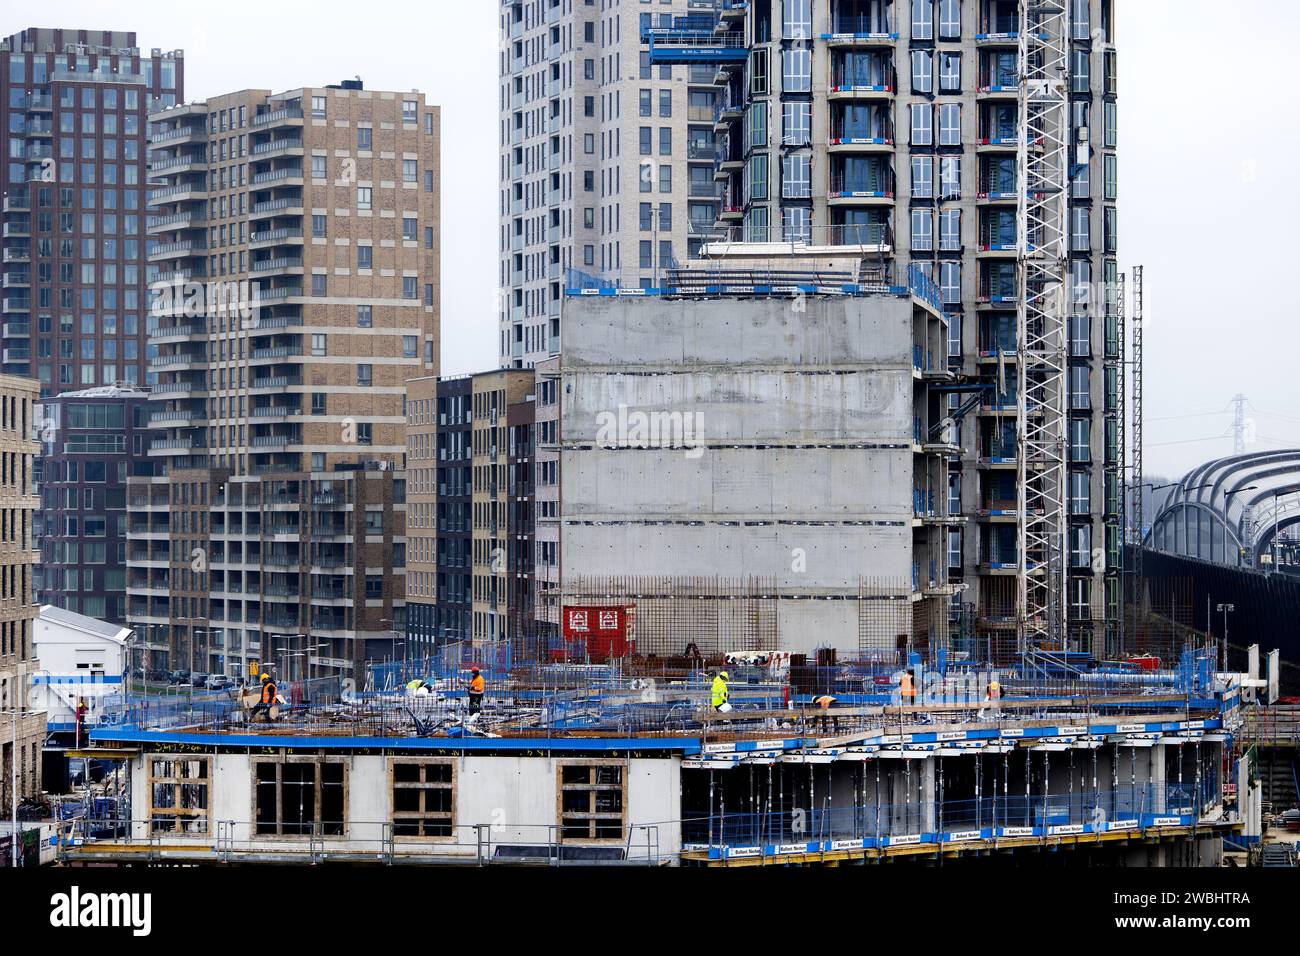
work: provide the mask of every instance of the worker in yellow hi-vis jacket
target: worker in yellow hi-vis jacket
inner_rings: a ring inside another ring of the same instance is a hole
[[[715,711],[725,712],[730,709],[729,704],[729,693],[728,682],[729,676],[726,671],[721,671],[716,674],[712,684],[711,693],[711,704]]]

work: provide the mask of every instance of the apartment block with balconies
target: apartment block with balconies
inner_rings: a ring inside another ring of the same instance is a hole
[[[755,0],[746,4],[718,3],[713,30],[672,29],[647,38],[652,65],[706,62],[717,64],[718,231],[736,242],[779,242],[805,254],[853,248],[882,283],[909,284],[909,273],[932,281],[949,320],[948,363],[964,380],[988,386],[987,391],[948,397],[949,412],[978,397],[957,426],[962,452],[950,462],[949,493],[952,508],[975,519],[965,527],[948,530],[948,558],[954,578],[969,585],[957,601],[971,605],[983,635],[1015,639],[1015,577],[1022,558],[1015,549],[1015,433],[1017,309],[1022,295],[1017,274],[1020,5],[1014,0]],[[1069,259],[1067,549],[1068,603],[1072,634],[1082,642],[1103,635],[1116,619],[1118,605],[1120,346],[1116,313],[1117,245],[1116,62],[1114,0],[1068,0],[1070,179],[1068,190]]]
[[[529,367],[559,353],[565,288],[604,285],[655,287],[676,263],[695,255],[712,230],[716,214],[713,66],[709,65],[651,65],[641,37],[651,28],[685,22],[713,23],[712,12],[695,0],[683,0],[618,7],[575,0],[502,0],[501,13],[499,349],[502,367]]]
[[[236,673],[251,660],[274,660],[284,674],[305,677],[343,673],[396,651],[404,620],[406,381],[436,371],[439,363],[439,111],[420,94],[365,90],[359,81],[280,93],[245,90],[151,115],[150,344],[155,347],[151,456],[158,462],[158,478],[134,486],[132,499],[159,503],[170,512],[168,541],[130,541],[130,610],[152,652],[170,657],[172,668]]]

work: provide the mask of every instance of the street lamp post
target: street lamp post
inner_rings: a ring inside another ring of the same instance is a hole
[[[1219,603],[1215,609],[1223,614],[1223,630],[1221,658],[1221,670],[1226,672],[1227,668],[1226,659],[1226,652],[1228,640],[1228,615],[1235,610],[1235,606],[1231,603]]]

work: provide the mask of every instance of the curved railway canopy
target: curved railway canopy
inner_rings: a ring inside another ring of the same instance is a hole
[[[1300,524],[1300,448],[1236,455],[1211,461],[1185,474],[1154,519],[1144,539],[1144,545],[1155,550],[1234,566],[1257,567],[1268,564],[1276,535],[1293,525]]]

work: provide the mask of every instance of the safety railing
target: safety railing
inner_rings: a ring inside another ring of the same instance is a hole
[[[372,862],[387,865],[406,863],[486,865],[505,864],[656,866],[672,859],[664,850],[664,831],[677,832],[675,823],[634,823],[622,826],[613,837],[595,840],[574,835],[571,824],[453,823],[426,816],[399,816],[383,821],[320,821],[276,822],[197,818],[187,819],[181,829],[174,818],[77,819],[60,826],[57,840],[61,860],[113,857],[115,850],[136,859],[142,851],[149,861],[322,863],[327,861]]]
[[[760,812],[699,814],[685,818],[680,825],[683,846],[764,846],[868,840],[878,845],[896,837],[925,838],[919,842],[950,842],[954,836],[962,839],[1062,835],[1123,829],[1140,830],[1197,823],[1205,803],[1198,804],[1194,785],[1139,785],[1112,790],[1039,793],[1003,793],[978,798],[882,802],[870,799],[873,789],[869,780],[863,783],[864,798],[849,806],[833,806],[833,800],[844,798],[842,789],[820,796],[821,806]],[[1199,792],[1204,796],[1218,783],[1205,779]],[[795,795],[788,791],[781,796],[788,801]]]

